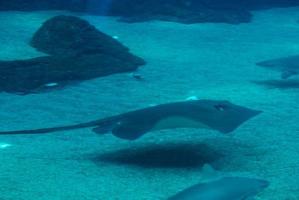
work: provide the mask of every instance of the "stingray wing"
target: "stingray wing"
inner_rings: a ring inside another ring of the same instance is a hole
[[[229,133],[233,131],[246,121],[256,116],[262,112],[262,111],[255,110],[240,106],[227,102],[223,105],[217,105],[220,106],[224,106],[220,109],[217,109],[217,111],[211,112],[203,119],[203,123],[204,123],[211,128],[219,131],[223,133]]]

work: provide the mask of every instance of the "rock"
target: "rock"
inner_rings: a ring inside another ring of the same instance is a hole
[[[129,49],[123,45],[115,39],[103,33],[98,30],[93,26],[86,21],[77,17],[71,16],[59,15],[48,20],[41,26],[34,35],[32,39],[30,44],[35,48],[40,51],[52,55],[59,55],[70,56],[84,54],[93,54],[98,53],[112,55],[116,57],[126,57]]]
[[[50,83],[57,83],[57,85],[66,85],[73,82],[78,82],[117,73],[130,72],[135,70],[140,66],[145,64],[144,60],[130,53],[129,49],[111,37],[99,31],[93,26],[86,21],[73,16],[57,16],[46,21],[43,25],[34,35],[31,42],[32,46],[45,53],[49,54],[49,56],[38,57],[33,59],[9,61],[0,61],[0,91],[16,93],[28,93],[35,92],[44,86]]]

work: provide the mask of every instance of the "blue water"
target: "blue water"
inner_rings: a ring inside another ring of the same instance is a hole
[[[96,135],[88,129],[84,129],[43,135],[9,135],[0,137],[0,199],[9,200],[54,200],[58,199],[87,200],[108,200],[112,199],[127,200],[150,200],[165,199],[179,191],[203,180],[205,175],[202,169],[203,164],[209,164],[221,175],[255,177],[263,178],[270,182],[270,186],[259,194],[257,199],[274,200],[299,200],[299,163],[298,138],[299,123],[298,88],[285,89],[269,88],[253,83],[253,81],[281,78],[279,72],[268,70],[254,65],[259,61],[299,54],[299,26],[299,7],[292,7],[253,11],[253,22],[236,25],[220,23],[202,23],[187,25],[173,22],[153,21],[129,24],[118,22],[116,17],[99,16],[65,11],[33,11],[29,12],[7,11],[0,12],[0,60],[26,59],[44,55],[28,45],[30,38],[45,20],[60,14],[68,14],[81,17],[109,35],[117,37],[119,41],[130,48],[131,52],[145,59],[148,63],[137,71],[145,81],[137,81],[128,73],[114,75],[82,82],[59,90],[22,96],[10,93],[0,93],[1,108],[0,113],[1,130],[15,130],[48,127],[83,122],[117,114],[157,104],[184,100],[191,97],[225,100],[254,109],[263,110],[262,114],[246,122],[229,136],[211,130],[201,129],[174,129],[149,133],[137,141],[122,140],[111,135]],[[291,79],[299,79],[295,76]]]

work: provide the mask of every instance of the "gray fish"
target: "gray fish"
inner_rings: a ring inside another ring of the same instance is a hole
[[[259,179],[242,177],[225,177],[218,180],[210,182],[197,184],[188,188],[169,198],[168,200],[247,200],[251,199],[260,192],[267,187],[268,187],[269,183],[268,181]]]
[[[151,131],[176,128],[204,128],[213,129],[223,133],[230,133],[244,122],[261,113],[261,111],[254,110],[233,104],[227,101],[203,100],[195,100],[193,101],[188,101],[163,104],[142,109],[98,120],[73,125],[38,129],[30,130],[8,131],[0,132],[0,134],[37,134],[76,129],[91,127],[93,131],[100,134],[110,132],[117,137],[129,140],[134,140]]]
[[[299,74],[299,55],[294,55],[296,56],[292,56],[276,59],[268,60],[256,63],[257,65],[274,70],[281,72],[281,78],[283,79],[287,79],[292,76]]]

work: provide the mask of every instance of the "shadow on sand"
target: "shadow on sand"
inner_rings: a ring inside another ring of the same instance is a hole
[[[285,80],[268,80],[256,81],[252,81],[253,83],[264,86],[265,87],[271,89],[289,89],[299,89],[299,80],[297,79],[289,79]]]
[[[118,150],[116,151],[94,156],[90,158],[94,163],[99,164],[105,162],[114,164],[127,165],[131,165],[144,168],[197,168],[202,166],[207,163],[212,163],[218,160],[224,156],[207,145],[205,144],[197,144],[181,143],[177,144],[171,143],[166,144],[157,144],[149,146],[143,146],[134,148]]]

